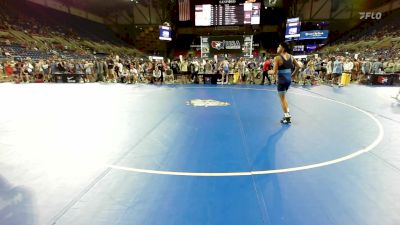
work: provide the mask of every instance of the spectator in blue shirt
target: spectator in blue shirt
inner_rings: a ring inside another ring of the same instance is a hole
[[[343,71],[343,64],[342,59],[338,56],[337,56],[333,64],[332,77],[332,84],[338,84],[339,78],[340,78]]]

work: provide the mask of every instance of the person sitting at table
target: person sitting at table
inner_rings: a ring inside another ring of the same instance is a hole
[[[156,66],[153,71],[153,75],[151,79],[150,83],[154,83],[154,82],[162,80],[161,79],[161,74],[162,76],[161,71],[157,66]],[[162,81],[161,82],[162,84]]]

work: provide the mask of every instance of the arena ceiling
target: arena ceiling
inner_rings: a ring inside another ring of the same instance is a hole
[[[174,4],[178,0],[57,0],[67,5],[72,6],[91,12],[100,16],[107,16],[119,10],[126,10],[132,7],[133,9],[133,4],[138,4],[142,5],[146,7],[151,6],[155,8],[161,8],[165,7],[165,3],[170,1]],[[395,0],[372,0],[368,1],[362,0],[350,0],[345,2],[351,2],[353,6],[359,9],[370,9],[382,5],[387,2],[393,1]],[[288,9],[293,5],[303,5],[311,0],[278,0],[283,7]],[[202,2],[219,1],[217,0],[191,0],[192,4],[196,4]],[[341,4],[343,0],[329,0],[334,2]],[[264,0],[255,0],[261,2],[267,2]]]
[[[160,6],[162,2],[169,1],[176,1],[174,0],[60,0],[58,1],[62,2],[67,5],[76,7],[99,15],[103,15],[103,16],[108,14],[112,11],[121,10],[125,10],[129,8],[133,4],[139,4],[147,7],[151,5],[156,8],[159,4]]]

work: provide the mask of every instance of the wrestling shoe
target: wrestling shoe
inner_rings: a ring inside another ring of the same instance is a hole
[[[280,122],[283,124],[290,124],[291,122],[291,117],[283,117]]]

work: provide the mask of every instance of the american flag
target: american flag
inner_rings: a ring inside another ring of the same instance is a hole
[[[179,0],[179,21],[189,21],[190,19],[190,0]]]

